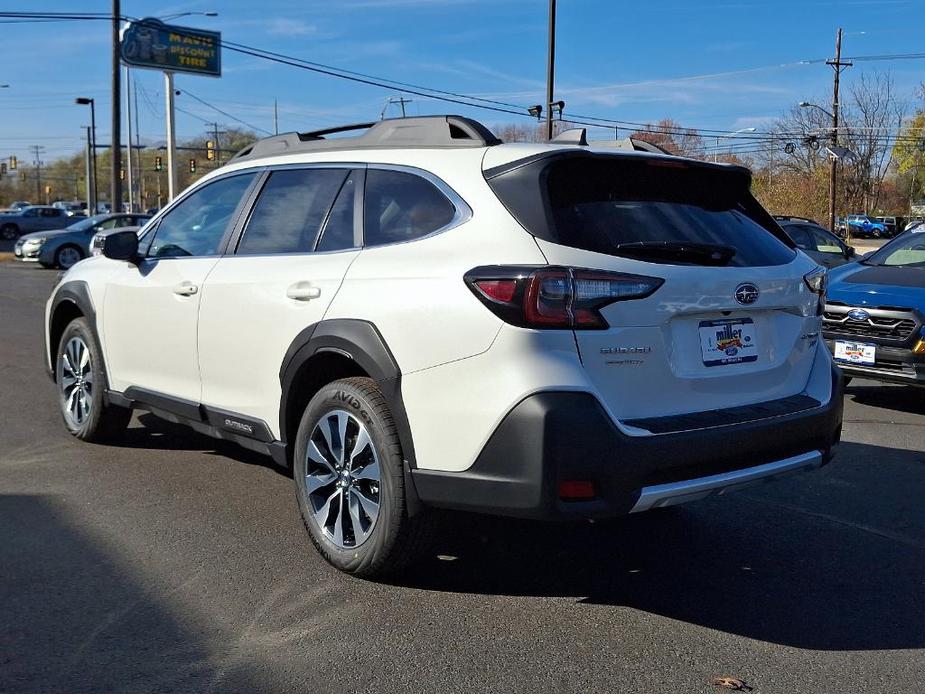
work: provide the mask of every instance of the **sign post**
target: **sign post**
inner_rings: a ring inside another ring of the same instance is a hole
[[[221,77],[221,33],[166,24],[157,18],[145,18],[128,24],[121,36],[121,56],[123,63],[135,67],[162,70],[165,77],[165,91],[167,140],[168,202],[174,198],[177,193],[176,145],[175,140],[174,73],[178,72],[215,77]]]
[[[174,80],[173,72],[164,71],[165,82],[167,139],[167,167],[168,189],[167,202],[172,201],[177,193],[176,145],[175,138]]]

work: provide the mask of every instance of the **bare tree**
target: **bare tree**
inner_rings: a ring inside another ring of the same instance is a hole
[[[656,124],[648,123],[642,128],[632,133],[630,137],[648,142],[676,155],[692,157],[702,157],[704,153],[704,147],[702,139],[696,130],[684,127],[670,118],[660,120]]]
[[[876,208],[882,184],[892,159],[891,134],[900,130],[905,114],[905,103],[895,98],[893,79],[889,73],[874,72],[872,76],[863,73],[851,89],[849,102],[843,110],[845,127],[840,129],[839,135],[840,143],[853,151],[856,157],[850,162],[842,166],[845,200],[851,209],[867,211]]]

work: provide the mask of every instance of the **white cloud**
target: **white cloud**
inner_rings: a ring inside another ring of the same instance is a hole
[[[279,17],[269,19],[263,22],[267,34],[278,36],[302,36],[313,35],[317,33],[317,27],[302,20]]]

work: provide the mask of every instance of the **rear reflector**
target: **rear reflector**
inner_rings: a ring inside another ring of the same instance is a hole
[[[509,302],[513,299],[517,286],[516,280],[484,280],[476,282],[479,289],[488,297],[496,301]]]
[[[593,499],[596,495],[594,486],[591,481],[583,480],[563,480],[559,482],[559,497],[563,500],[582,500]]]

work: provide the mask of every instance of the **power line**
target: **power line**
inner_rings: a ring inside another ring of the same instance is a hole
[[[190,92],[188,89],[179,90],[181,93],[191,97],[197,101],[220,114],[237,122],[255,131],[261,131],[269,135],[273,134],[268,130],[252,125],[207,102],[203,99]]]

